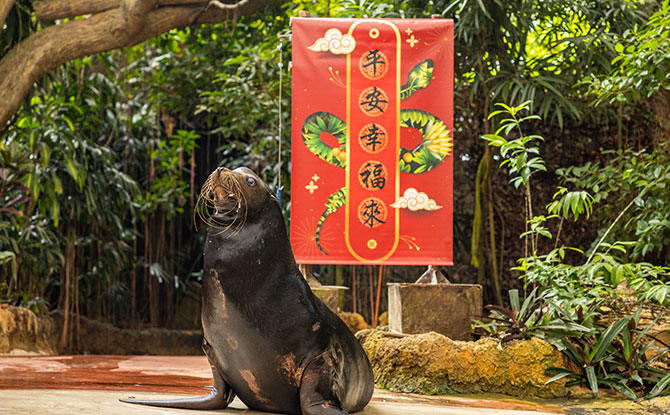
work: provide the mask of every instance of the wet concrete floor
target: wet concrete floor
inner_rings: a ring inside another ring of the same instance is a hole
[[[228,409],[220,411],[195,411],[145,407],[122,403],[117,400],[132,397],[143,399],[161,399],[207,394],[212,383],[211,373],[205,356],[0,356],[0,414],[118,414],[122,415],[143,414],[192,414],[196,413],[261,414],[246,408],[237,398]],[[496,396],[475,397],[453,396],[443,396],[437,397],[394,393],[376,389],[372,401],[361,414],[366,415],[457,415],[462,414],[523,415],[607,413],[618,414],[641,412],[591,412],[574,405],[546,402],[539,403]]]
[[[163,394],[131,394],[114,391],[57,390],[8,390],[3,392],[4,397],[0,401],[0,414],[73,414],[78,413],[120,415],[147,414],[229,414],[268,415],[264,413],[250,410],[236,398],[228,409],[216,411],[199,411],[157,408],[122,403],[118,401],[119,397],[126,397],[131,396],[157,399],[183,397],[189,395]],[[524,411],[484,408],[453,407],[408,401],[404,402],[387,401],[378,399],[373,401],[359,414],[366,415],[459,415],[463,414],[482,415],[534,415],[551,414],[546,412]]]

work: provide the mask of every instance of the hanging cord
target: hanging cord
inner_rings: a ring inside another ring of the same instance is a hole
[[[277,199],[281,209],[283,206],[283,187],[281,179],[282,163],[282,128],[283,124],[282,107],[283,68],[283,47],[284,35],[280,35],[278,48],[279,54],[279,81],[278,114],[279,119],[278,126],[278,178],[276,194]]]

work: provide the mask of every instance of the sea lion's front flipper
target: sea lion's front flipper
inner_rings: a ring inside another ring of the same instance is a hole
[[[311,361],[304,371],[302,377],[299,394],[301,410],[303,415],[348,415],[348,413],[342,409],[340,401],[336,395],[337,384],[334,367],[335,366],[330,356],[324,354]]]
[[[129,400],[121,399],[120,402],[151,406],[188,409],[214,410],[219,409],[225,409],[232,401],[235,395],[229,384],[225,382],[220,372],[220,365],[210,345],[203,338],[203,349],[208,358],[212,370],[214,381],[214,385],[212,391],[206,396],[191,398],[168,400]]]

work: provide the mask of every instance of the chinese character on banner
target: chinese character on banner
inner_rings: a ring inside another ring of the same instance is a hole
[[[352,19],[296,18],[292,22],[293,56],[291,235],[292,246],[298,263],[361,263],[422,265],[431,264],[452,264],[453,77],[453,21],[446,19]]]

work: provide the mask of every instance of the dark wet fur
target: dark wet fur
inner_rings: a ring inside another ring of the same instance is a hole
[[[203,349],[212,368],[214,387],[209,396],[168,401],[127,401],[134,404],[193,409],[224,409],[236,395],[252,410],[299,415],[344,415],[364,409],[373,394],[374,376],[368,359],[361,345],[341,319],[313,294],[295,262],[280,207],[269,188],[250,169],[240,168],[232,172],[220,168],[208,178],[197,203],[199,216],[210,226],[205,243],[203,262],[202,295]],[[257,181],[250,184],[249,177]]]

